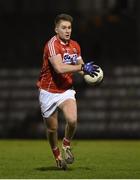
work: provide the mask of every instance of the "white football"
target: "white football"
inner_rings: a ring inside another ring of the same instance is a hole
[[[93,77],[87,74],[84,75],[84,78],[86,83],[91,85],[95,85],[101,82],[103,78],[104,74],[103,73],[103,69],[102,71],[101,67],[97,66],[100,68],[98,68],[99,72],[96,72],[97,76],[95,74]]]

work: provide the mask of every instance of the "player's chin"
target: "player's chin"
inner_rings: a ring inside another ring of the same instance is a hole
[[[70,36],[66,36],[65,39],[65,40],[69,41],[67,40],[70,40]]]
[[[70,40],[70,37],[64,37],[66,38],[62,38],[61,40],[66,43],[67,42]]]

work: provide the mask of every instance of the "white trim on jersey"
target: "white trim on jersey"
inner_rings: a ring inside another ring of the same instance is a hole
[[[51,57],[56,55],[54,44],[55,40],[57,40],[57,38],[55,36],[52,38],[51,39],[48,43],[48,48],[50,53],[50,57]]]

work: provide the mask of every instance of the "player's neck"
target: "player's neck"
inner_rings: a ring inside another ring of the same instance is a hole
[[[59,40],[61,44],[66,45],[69,43],[69,40],[67,40],[60,38],[57,34],[57,37]]]

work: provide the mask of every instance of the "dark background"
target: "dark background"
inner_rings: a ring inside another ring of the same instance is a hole
[[[52,0],[0,0],[0,91],[0,138],[45,138],[45,131],[43,121],[40,112],[38,101],[38,91],[36,87],[36,83],[42,63],[43,48],[47,40],[54,35],[54,19],[58,13],[67,13],[73,16],[74,20],[73,27],[72,39],[78,41],[81,46],[82,56],[85,62],[93,60],[97,64],[101,66],[104,72],[104,80],[99,86],[93,87],[87,85],[79,75],[74,75],[75,88],[77,91],[78,117],[78,126],[76,138],[139,138],[140,136],[140,80],[140,61],[139,63],[140,54],[140,0],[70,0],[72,1],[60,0],[56,1]],[[60,111],[59,137],[63,136],[64,132],[64,121],[63,116]]]

